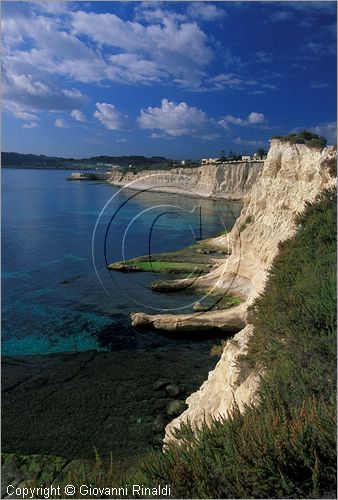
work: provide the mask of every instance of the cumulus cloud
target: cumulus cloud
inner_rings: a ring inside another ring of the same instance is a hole
[[[219,19],[226,16],[226,13],[224,9],[218,7],[217,5],[205,2],[190,2],[187,11],[188,16],[196,19],[200,19],[206,21],[213,21]]]
[[[248,126],[252,125],[256,125],[264,123],[266,119],[263,113],[253,112],[251,112],[246,119],[244,119],[230,115],[227,115],[218,122],[220,126],[221,126],[226,129],[228,129],[230,124],[231,125]]]
[[[19,74],[11,73],[11,77],[13,85],[19,90],[31,95],[45,95],[50,93],[50,88],[45,84],[39,81],[34,81],[31,75]]]
[[[112,130],[124,130],[129,128],[129,120],[128,116],[123,114],[118,111],[114,105],[107,103],[96,103],[96,107],[97,109],[94,113],[94,117],[96,117],[107,129]]]
[[[335,122],[329,122],[327,123],[323,123],[310,128],[311,131],[321,136],[323,136],[327,138],[328,144],[337,144],[337,123]]]
[[[168,75],[164,70],[161,70],[155,62],[145,59],[135,53],[125,54],[120,53],[120,54],[111,55],[108,59],[111,64],[106,69],[106,74],[109,79],[123,82],[142,83],[151,83],[166,79]]]
[[[187,20],[187,14],[175,12],[172,8],[171,10],[164,8],[161,2],[150,1],[152,2],[140,2],[140,4],[136,6],[135,11],[135,20],[145,20],[148,22],[159,22],[163,24],[169,20],[171,21],[182,22]]]
[[[247,120],[249,124],[259,124],[265,122],[265,118],[263,113],[252,112],[248,115],[248,119]]]
[[[191,107],[187,103],[183,102],[177,104],[166,99],[162,99],[161,107],[149,107],[141,110],[138,122],[141,128],[146,129],[160,130],[167,135],[175,137],[189,135],[195,137],[206,139],[211,139],[217,136],[214,130],[214,125],[212,121],[205,112],[195,107]]]
[[[60,91],[62,77],[82,83],[88,83],[104,81],[147,84],[157,82],[172,82],[178,85],[191,88],[198,88],[205,77],[205,69],[212,61],[214,56],[213,43],[194,19],[213,19],[219,9],[211,4],[200,6],[189,5],[190,14],[177,12],[173,9],[163,9],[163,4],[155,4],[150,6],[149,2],[140,6],[139,11],[148,14],[143,22],[137,21],[129,21],[110,13],[97,13],[80,10],[79,4],[40,2],[28,4],[20,10],[8,10],[4,13],[2,21],[3,49],[3,60],[9,88],[4,97],[4,102],[8,100],[7,94],[11,94],[10,101],[21,102],[23,111],[38,110],[66,110],[76,108],[80,102],[70,104],[70,100],[80,100],[80,96],[75,94],[76,89],[66,92]]]
[[[75,109],[71,111],[71,117],[75,119],[77,121],[81,122],[85,122],[86,120],[85,116],[83,112],[77,109]]]
[[[168,17],[163,24],[153,24],[146,26],[138,22],[127,22],[113,14],[100,14],[89,12],[78,11],[72,14],[72,23],[73,33],[80,36],[85,35],[100,46],[114,47],[117,53],[137,54],[139,59],[152,62],[158,69],[158,76],[162,76],[164,71],[168,76],[193,85],[199,85],[202,75],[202,68],[209,64],[213,57],[213,52],[210,46],[208,37],[200,27],[194,22],[177,23]],[[106,70],[111,78],[115,77],[109,66]],[[100,26],[99,31],[96,26]]]
[[[59,118],[57,118],[54,123],[55,127],[60,128],[69,128],[69,126],[63,119]]]
[[[36,113],[43,111],[63,111],[74,108],[75,106],[86,102],[86,97],[79,91],[73,88],[69,89],[64,89],[58,86],[54,88],[46,83],[34,78],[31,74],[15,73],[11,67],[6,67],[3,72],[3,83],[2,88],[3,108],[17,118],[24,120],[38,120]]]

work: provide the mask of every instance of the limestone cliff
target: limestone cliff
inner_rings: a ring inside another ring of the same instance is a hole
[[[321,151],[302,145],[293,145],[272,139],[270,149],[262,171],[247,198],[240,216],[230,235],[232,253],[227,262],[205,277],[200,280],[200,284],[216,286],[227,293],[240,294],[245,301],[238,309],[238,315],[245,319],[247,307],[264,288],[267,272],[278,250],[278,243],[292,236],[295,231],[294,216],[303,210],[306,201],[312,201],[321,190],[335,183],[325,166],[325,160],[337,155],[331,146]],[[221,359],[199,390],[188,398],[188,409],[180,416],[168,425],[166,432],[166,439],[170,439],[172,430],[188,419],[193,425],[200,425],[204,419],[226,415],[236,401],[241,409],[245,403],[254,403],[259,380],[258,374],[247,372],[236,364],[238,355],[245,352],[248,339],[252,332],[251,326],[247,325],[229,341],[224,349]],[[161,315],[161,328],[173,322],[173,315]],[[216,314],[211,312],[203,315],[203,321],[209,320],[211,325]],[[229,241],[223,236],[216,240],[219,245],[229,245]],[[229,311],[224,311],[224,326],[226,326],[226,316]],[[179,321],[175,318],[176,324],[184,321],[183,314]],[[148,316],[147,321],[152,322],[155,317]],[[199,319],[194,318],[194,329]],[[233,316],[237,308],[233,308]]]
[[[117,186],[124,186],[128,185],[128,188],[140,190],[149,189],[153,191],[164,192],[188,194],[194,196],[217,199],[240,200],[245,198],[262,169],[263,162],[243,162],[241,163],[226,163],[218,165],[207,165],[197,168],[180,168],[168,170],[154,171],[143,171],[136,174],[130,172],[114,171],[108,181],[110,183]]]

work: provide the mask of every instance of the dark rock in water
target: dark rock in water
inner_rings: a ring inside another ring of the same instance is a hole
[[[172,382],[168,379],[160,378],[154,382],[153,386],[154,390],[160,390],[166,388],[166,386],[170,384]]]
[[[184,283],[182,283],[178,281],[174,281],[158,280],[151,283],[151,290],[153,291],[164,292],[174,292],[183,291],[189,289],[190,283],[191,285],[194,283],[194,279],[186,279]]]
[[[173,384],[168,384],[166,387],[166,392],[167,392],[169,396],[173,397],[177,397],[181,392],[181,388],[176,384],[172,383]]]
[[[181,400],[174,400],[170,402],[167,407],[167,414],[170,416],[177,416],[181,414],[187,407],[185,401]]]
[[[170,384],[176,384],[185,391],[177,399],[181,399],[198,389],[216,362],[209,354],[212,342],[201,342],[197,339],[192,343],[183,343],[147,350],[140,349],[137,344],[131,349],[118,350],[113,342],[114,350],[101,352],[93,351],[53,354],[41,356],[2,357],[2,452],[23,455],[61,456],[66,461],[94,459],[94,446],[101,457],[109,457],[112,452],[115,465],[123,472],[132,470],[149,448],[149,441],[154,435],[154,446],[162,446],[163,429],[159,430],[164,421],[157,417],[160,413],[167,422],[173,417],[167,414],[168,402],[176,400],[169,396],[165,389]],[[14,479],[35,478],[30,474],[16,475],[16,464],[11,461],[6,465],[8,484],[14,484]],[[57,475],[65,463],[61,461],[53,466]],[[119,332],[116,326],[108,336],[117,337]],[[51,478],[44,476],[44,482],[50,484],[54,476],[52,471]],[[176,411],[183,411],[185,407],[183,400]],[[125,329],[120,327],[120,336],[125,335]],[[40,466],[47,473],[47,464]],[[160,390],[154,390],[154,382]],[[156,431],[153,425],[156,419]],[[139,338],[135,332],[134,339]]]
[[[158,414],[155,419],[153,423],[153,429],[155,433],[158,433],[163,431],[167,423],[168,422],[166,420],[162,414]]]
[[[123,272],[143,272],[144,270],[143,268],[133,265],[123,261],[119,261],[119,262],[114,263],[107,266],[108,269],[111,270]]]
[[[157,447],[159,448],[163,446],[163,438],[162,434],[156,434],[150,438],[149,443],[150,444],[155,447]]]
[[[74,276],[68,279],[64,280],[60,282],[61,285],[65,284],[69,284],[73,283],[73,282],[81,277],[81,275],[78,275]]]

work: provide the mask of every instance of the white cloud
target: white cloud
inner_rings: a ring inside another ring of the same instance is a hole
[[[267,145],[267,141],[257,140],[250,140],[244,139],[240,137],[236,137],[233,141],[235,144],[243,146],[256,147],[266,146]]]
[[[173,10],[164,9],[161,2],[150,1],[152,2],[142,2],[136,6],[135,13],[135,20],[145,20],[148,22],[159,22],[163,24],[169,21],[175,21],[182,22],[187,20],[187,16],[185,14],[176,12]]]
[[[240,77],[240,76],[233,73],[221,73],[209,79],[208,83],[217,90],[222,90],[226,88],[231,88],[242,89],[249,85],[256,85],[258,82],[255,80]]]
[[[265,122],[265,118],[263,113],[251,112],[248,116],[248,120],[249,124],[259,124]]]
[[[330,84],[328,83],[312,81],[309,83],[309,87],[312,89],[321,89],[325,88],[330,87]]]
[[[141,128],[146,129],[162,130],[164,134],[175,137],[186,135],[206,139],[212,139],[218,135],[214,132],[214,123],[205,112],[195,107],[190,106],[184,102],[178,103],[172,102],[167,99],[163,99],[160,107],[149,107],[141,110],[138,122]]]
[[[267,22],[275,23],[288,21],[294,18],[294,14],[292,12],[285,10],[283,11],[278,11],[271,14],[268,18]]]
[[[315,133],[321,136],[323,136],[327,138],[328,144],[337,144],[337,123],[335,122],[329,122],[327,123],[323,123],[313,127],[310,127],[310,130]]]
[[[97,109],[94,113],[94,117],[96,117],[107,129],[112,130],[124,130],[129,128],[129,119],[127,115],[122,114],[118,111],[114,105],[107,103],[96,103],[96,107]]]
[[[13,84],[17,89],[31,95],[41,95],[43,96],[50,93],[50,88],[45,84],[39,81],[34,81],[31,75],[19,74],[12,73],[11,75]]]
[[[34,121],[39,120],[39,119],[36,115],[20,110],[20,108],[13,106],[7,106],[7,110],[10,111],[13,116],[22,120],[29,121],[33,120]]]
[[[152,139],[166,138],[167,136],[164,134],[155,133],[151,133],[149,137]]]
[[[196,19],[200,19],[204,21],[210,21],[219,20],[227,14],[224,9],[220,8],[214,4],[209,3],[205,2],[190,2],[187,10],[187,14],[191,17]]]
[[[316,56],[324,57],[329,56],[335,55],[336,53],[336,42],[326,42],[314,41],[310,41],[303,47],[304,51],[308,50],[308,51]]]
[[[17,118],[24,120],[38,120],[36,113],[43,111],[64,111],[75,107],[82,104],[86,101],[86,97],[79,91],[73,88],[69,89],[63,89],[58,86],[54,89],[53,86],[34,78],[31,74],[15,73],[10,65],[3,69],[3,83],[2,88],[3,108]]]
[[[106,74],[108,78],[112,80],[135,82],[140,83],[148,83],[157,82],[163,79],[167,79],[168,74],[160,69],[155,62],[144,59],[140,55],[134,54],[118,54],[109,56],[108,60],[111,64],[106,69]]]
[[[38,127],[38,124],[36,122],[32,121],[23,124],[22,127],[22,128],[29,129]]]
[[[69,126],[63,119],[59,118],[57,118],[54,123],[55,127],[60,128],[69,128]]]
[[[75,109],[71,111],[71,117],[75,119],[77,121],[81,122],[85,122],[86,120],[85,116],[83,112],[77,109]]]
[[[214,56],[209,44],[209,38],[195,22],[188,22],[178,23],[169,18],[165,19],[164,24],[153,24],[145,26],[138,22],[125,21],[113,14],[100,14],[78,11],[72,14],[72,23],[73,33],[77,35],[86,35],[100,46],[113,47],[121,53],[137,54],[140,60],[149,61],[156,65],[159,77],[164,71],[167,75],[196,86],[200,84],[202,76],[202,68],[209,64]],[[109,66],[105,71],[112,77]],[[133,77],[131,73],[131,82]]]
[[[218,122],[220,126],[221,126],[226,129],[229,129],[229,125],[234,125],[245,126],[261,124],[265,122],[266,120],[263,113],[251,112],[246,119],[244,119],[230,115],[227,115]]]
[[[32,6],[34,10],[43,12],[44,13],[53,15],[58,14],[63,14],[67,13],[68,6],[65,2],[55,1],[47,1],[35,0],[32,2]]]
[[[259,91],[263,92],[267,90],[273,90],[277,88],[274,84],[267,83],[263,80],[248,77],[244,77],[234,73],[231,72],[227,73],[221,73],[215,76],[210,78],[206,81],[206,85],[202,90],[222,90],[226,89],[249,90],[251,93]],[[267,59],[269,53],[260,52],[258,57],[260,57],[264,54]],[[255,89],[251,92],[250,89]]]

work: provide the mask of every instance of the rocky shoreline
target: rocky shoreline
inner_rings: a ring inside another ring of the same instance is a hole
[[[179,347],[161,347],[150,350],[134,350],[115,352],[98,352],[94,351],[37,356],[13,357],[4,357],[2,361],[2,421],[3,485],[7,478],[16,481],[32,479],[34,463],[43,461],[46,472],[58,474],[58,468],[62,462],[62,468],[69,467],[78,460],[92,460],[94,456],[94,447],[103,458],[111,453],[123,472],[134,468],[148,449],[162,445],[165,426],[186,408],[185,398],[199,386],[216,363],[209,353],[214,341],[199,343],[196,338],[194,343],[185,342]]]
[[[242,369],[237,359],[246,352],[247,343],[252,331],[248,309],[255,299],[264,289],[269,268],[278,252],[279,243],[293,236],[296,228],[294,222],[295,216],[303,211],[307,202],[311,202],[322,190],[336,184],[328,165],[329,161],[337,159],[335,147],[315,148],[302,144],[294,144],[274,138],[263,167],[245,198],[243,209],[231,232],[212,240],[214,244],[230,253],[229,257],[209,272],[199,277],[162,281],[155,291],[171,292],[181,290],[188,287],[192,290],[209,290],[242,299],[242,303],[236,307],[222,311],[210,311],[192,314],[148,314],[137,312],[131,314],[132,326],[146,327],[168,332],[207,331],[212,328],[227,331],[237,331],[232,341],[227,344],[215,369],[197,392],[189,396],[187,402],[190,407],[166,427],[166,440],[170,440],[174,429],[179,428],[182,422],[189,422],[194,426],[199,426],[205,421],[227,415],[234,405],[241,409],[256,402],[255,394],[259,385],[260,374],[246,369]],[[133,182],[137,187],[138,181]]]

